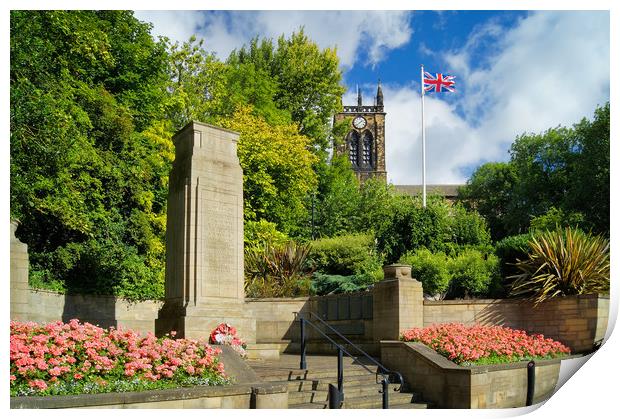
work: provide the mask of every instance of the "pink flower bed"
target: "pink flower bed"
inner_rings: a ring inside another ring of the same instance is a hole
[[[483,326],[479,325],[469,326],[463,324],[454,323],[433,325],[425,328],[415,328],[403,331],[400,339],[406,342],[421,342],[457,364],[484,364],[514,362],[522,360],[554,358],[570,354],[570,349],[561,343],[545,337],[541,334],[527,335],[524,331],[498,326]]]
[[[66,324],[59,321],[43,325],[13,321],[10,325],[10,369],[11,395],[54,394],[73,394],[177,387],[187,385],[206,385],[223,384],[227,382],[223,365],[218,359],[221,350],[208,345],[205,341],[186,339],[156,338],[151,332],[144,337],[131,330],[110,328],[106,330],[88,323],[82,324],[74,318]]]

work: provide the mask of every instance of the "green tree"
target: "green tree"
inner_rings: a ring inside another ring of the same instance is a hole
[[[424,247],[433,252],[443,250],[451,237],[449,216],[449,206],[444,200],[434,196],[429,197],[426,208],[422,207],[422,203],[420,197],[398,196],[397,201],[387,219],[381,224],[376,232],[378,247],[388,263],[396,262],[404,254],[408,251]]]
[[[400,200],[395,191],[393,185],[386,183],[383,179],[375,178],[367,179],[361,186],[357,222],[355,229],[359,231],[369,230],[376,232],[380,230],[382,226],[389,218],[394,208]]]
[[[486,163],[475,170],[465,186],[460,188],[458,194],[458,201],[462,202],[465,207],[471,210],[475,210],[484,217],[489,225],[493,239],[496,240],[506,235],[511,228],[506,224],[513,197],[515,185],[518,181],[517,173],[511,163]]]
[[[235,67],[252,62],[254,71],[264,71],[272,77],[277,87],[273,99],[277,107],[288,112],[291,116],[293,122],[297,124],[300,133],[311,138],[317,150],[324,151],[329,147],[330,123],[333,116],[341,107],[341,98],[346,89],[340,84],[342,77],[335,49],[321,49],[300,30],[287,38],[283,35],[277,41],[276,46],[271,39],[253,39],[248,46],[232,52],[227,62]]]
[[[508,212],[506,216],[506,224],[512,227],[511,234],[519,234],[528,230],[531,218],[545,214],[553,204],[563,208],[577,153],[575,151],[576,145],[574,133],[571,129],[560,127],[547,130],[542,134],[521,135],[511,146],[511,165],[516,171],[519,181],[515,185],[513,198]]]
[[[166,81],[166,56],[164,44],[152,41],[149,25],[138,22],[129,11],[13,11],[11,15],[11,217],[21,220],[18,237],[29,245],[31,266],[31,282],[37,285],[72,291],[116,294],[134,298],[155,298],[163,295],[163,269],[166,184],[172,150],[168,126],[160,121]]]
[[[177,41],[173,44],[166,40],[169,53],[168,68],[168,102],[166,108],[166,115],[172,122],[175,130],[180,129],[192,120],[198,120],[204,122],[212,122],[215,117],[220,116],[223,112],[223,104],[226,81],[225,74],[226,66],[217,59],[214,54],[209,52],[203,48],[204,40],[197,40],[194,35],[187,41],[180,45]]]
[[[516,139],[510,150],[511,157],[509,163],[487,163],[476,170],[465,187],[459,191],[459,199],[469,208],[477,209],[487,220],[490,225],[493,239],[498,240],[508,235],[513,235],[527,232],[529,228],[551,223],[563,225],[579,225],[583,228],[592,229],[600,234],[609,235],[609,169],[610,165],[609,138],[609,102],[605,106],[596,108],[593,121],[584,120],[570,128],[560,127],[550,129],[540,134],[523,134]]]
[[[295,229],[297,225],[306,221],[309,215],[304,200],[316,187],[316,176],[312,168],[317,158],[309,149],[309,138],[299,134],[294,124],[272,126],[261,118],[253,115],[250,106],[241,108],[230,118],[220,118],[217,122],[220,126],[239,132],[238,156],[243,169],[244,205],[244,216],[246,220],[257,221],[263,219],[276,224],[279,230],[287,234]]]
[[[313,237],[329,237],[359,231],[355,227],[359,224],[357,220],[359,216],[360,194],[360,186],[348,160],[345,156],[334,156],[329,165],[317,165],[319,182],[317,195],[313,199],[314,217],[313,222],[314,226]]]
[[[590,223],[594,231],[609,236],[610,220],[610,106],[608,101],[604,106],[597,108],[592,121],[584,119],[574,127],[579,152],[579,156],[576,160],[573,175],[570,180],[570,192],[567,200],[566,207],[582,213],[586,221]]]

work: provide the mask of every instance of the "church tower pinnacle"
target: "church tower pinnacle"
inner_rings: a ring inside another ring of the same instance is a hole
[[[383,94],[381,86],[381,82],[379,78],[378,83],[378,85],[376,97],[376,105],[379,107],[383,107]]]

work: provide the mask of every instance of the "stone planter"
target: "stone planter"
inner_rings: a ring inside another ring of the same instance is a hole
[[[422,399],[434,404],[436,408],[504,408],[525,406],[527,390],[527,362],[467,367],[457,365],[421,343],[394,341],[381,341],[381,360],[388,368],[398,371],[402,374],[410,390],[420,394]],[[545,401],[552,395],[557,385],[560,368],[560,359],[536,361],[534,403]]]
[[[252,385],[209,386],[137,392],[39,397],[11,397],[10,404],[11,409],[64,408],[100,408],[145,409],[159,408],[170,409],[190,408],[195,409],[218,408],[236,408],[240,409],[259,408],[288,408],[288,389],[286,385],[260,384]]]

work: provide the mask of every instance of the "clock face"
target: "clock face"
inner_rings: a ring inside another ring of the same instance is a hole
[[[353,120],[353,126],[356,128],[361,129],[365,127],[367,123],[365,119],[363,117],[359,116]]]

